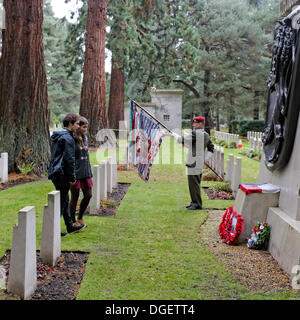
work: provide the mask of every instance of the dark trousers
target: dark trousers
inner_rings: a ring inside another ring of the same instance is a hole
[[[201,181],[202,174],[198,174],[200,175],[188,175],[188,181],[189,189],[191,200],[191,205],[193,205],[199,208],[202,208],[202,202],[200,185]]]
[[[52,181],[56,189],[56,190],[60,191],[60,197],[61,215],[63,216],[66,227],[69,228],[72,226],[73,222],[71,218],[69,207],[69,200],[70,182],[67,181],[63,175],[59,175],[52,178]]]
[[[81,202],[80,204],[80,208],[78,216],[78,219],[82,219],[84,213],[89,203],[92,196],[92,189],[88,187],[84,188],[82,188],[82,190],[84,197]],[[70,211],[71,217],[74,222],[76,221],[76,219],[75,215],[78,199],[79,199],[80,189],[71,188],[71,194]]]

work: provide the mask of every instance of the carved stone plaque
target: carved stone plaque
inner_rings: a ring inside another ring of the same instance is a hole
[[[277,23],[275,30],[271,71],[268,81],[268,100],[266,126],[263,138],[264,145],[265,163],[268,169],[272,171],[281,169],[288,163],[293,148],[300,107],[300,54],[298,21],[300,16],[300,10],[296,10],[293,14],[282,20]]]
[[[299,5],[300,5],[300,0],[281,0],[280,3],[280,8],[281,16],[284,16],[288,14],[292,10],[294,6]]]

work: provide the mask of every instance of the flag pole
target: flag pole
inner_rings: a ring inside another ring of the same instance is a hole
[[[150,113],[142,107],[134,100],[129,97],[128,98],[132,101],[141,109],[146,113],[152,118],[156,121],[163,127],[172,134],[173,132],[162,123],[157,119]]]

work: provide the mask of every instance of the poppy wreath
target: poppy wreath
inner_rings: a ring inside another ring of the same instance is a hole
[[[221,237],[221,239],[225,239],[225,230],[229,220],[230,220],[231,217],[233,212],[233,207],[228,207],[230,208],[227,208],[222,218],[222,220],[219,226],[218,230]]]
[[[222,220],[219,226],[219,233],[222,240],[222,242],[224,242],[230,245],[234,245],[237,243],[238,239],[244,228],[244,218],[233,210],[233,206],[228,208],[227,208],[222,218]],[[235,228],[233,228],[232,223],[234,218],[236,218],[236,223]]]

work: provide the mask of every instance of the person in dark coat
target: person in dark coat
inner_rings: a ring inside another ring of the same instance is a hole
[[[76,181],[75,170],[75,142],[73,132],[78,129],[79,123],[79,116],[73,113],[68,113],[63,120],[64,129],[60,131],[54,131],[51,137],[51,159],[48,171],[48,179],[51,179],[56,189],[60,191],[60,195],[61,215],[63,216],[67,231],[67,233],[63,233],[60,235],[64,236],[68,233],[74,233],[86,226],[76,226],[72,221],[69,208],[69,192],[71,185],[74,185]]]
[[[85,225],[83,215],[89,204],[90,200],[92,196],[92,188],[93,184],[92,179],[92,172],[89,158],[88,143],[87,137],[86,135],[88,127],[88,121],[85,117],[80,117],[79,123],[79,127],[75,133],[75,168],[76,182],[71,188],[71,196],[70,209],[71,217],[76,226]],[[82,190],[84,197],[81,202],[77,222],[75,215],[77,204],[80,192]]]
[[[188,150],[186,158],[186,162],[188,182],[189,190],[191,199],[191,203],[186,208],[189,210],[202,210],[202,202],[200,185],[205,161],[210,158],[214,151],[214,146],[210,139],[210,137],[208,133],[204,131],[204,127],[205,117],[195,117],[192,121],[193,128],[192,133],[188,135],[183,137],[175,133],[173,133],[174,138],[176,139],[178,143],[182,143]]]

